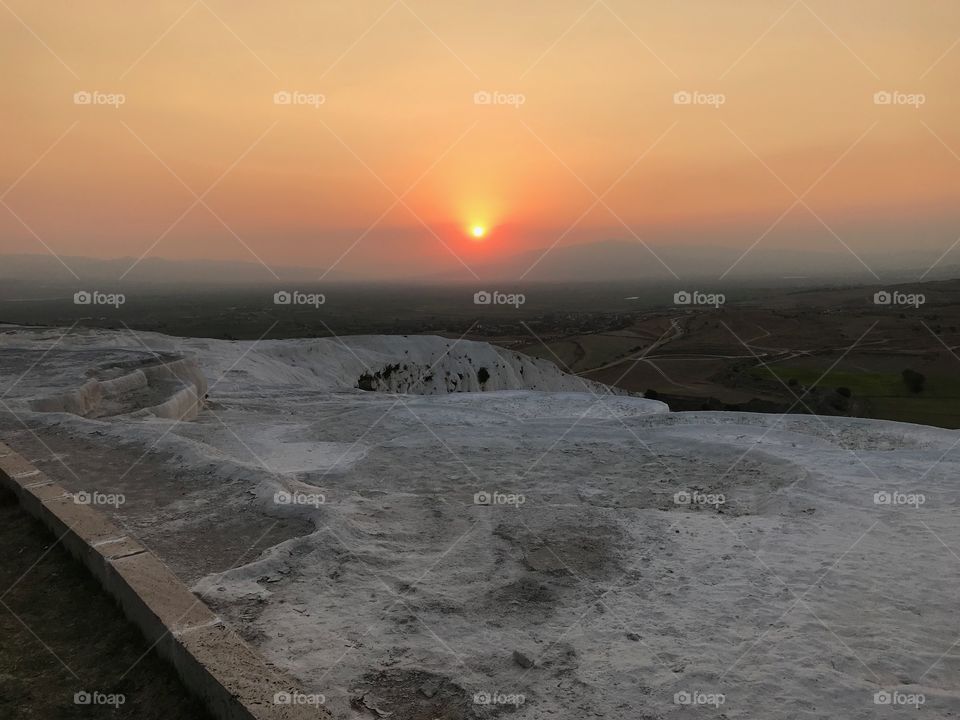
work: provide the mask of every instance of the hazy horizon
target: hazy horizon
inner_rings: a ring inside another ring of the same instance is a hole
[[[855,2],[841,7],[819,0],[782,4],[751,2],[728,8],[697,0],[669,6],[611,1],[528,3],[521,10],[503,3],[380,2],[363,4],[293,3],[284,13],[222,3],[162,1],[143,8],[101,1],[75,8],[10,2],[0,13],[3,56],[19,73],[6,79],[0,219],[0,254],[44,253],[63,257],[203,259],[262,263],[269,276],[274,267],[314,267],[360,279],[406,280],[454,273],[474,278],[515,258],[530,258],[508,270],[520,279],[560,248],[606,241],[635,242],[647,262],[676,277],[686,274],[655,249],[733,248],[732,259],[705,263],[717,275],[749,272],[749,258],[762,252],[839,254],[869,276],[882,254],[918,252],[918,267],[957,262],[960,128],[952,81],[960,67],[956,38],[960,12],[954,3]]]

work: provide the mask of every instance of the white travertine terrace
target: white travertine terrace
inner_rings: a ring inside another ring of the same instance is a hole
[[[669,413],[663,404],[608,391],[541,362],[486,344],[431,337],[356,337],[321,340],[233,342],[99,331],[72,333],[51,350],[58,331],[8,329],[0,334],[2,376],[16,378],[49,350],[4,401],[40,432],[70,440],[73,462],[110,444],[148,454],[152,471],[182,478],[182,495],[118,509],[118,516],[150,533],[193,538],[241,515],[302,524],[303,532],[227,568],[213,562],[193,577],[195,590],[270,660],[297,678],[305,692],[322,693],[335,718],[357,717],[351,699],[368,695],[394,717],[495,717],[498,707],[473,703],[475,693],[525,697],[510,717],[522,720],[575,717],[672,718],[698,712],[735,718],[885,717],[873,694],[886,691],[924,696],[924,714],[949,718],[960,697],[960,616],[955,609],[960,570],[960,525],[957,520],[960,433],[951,430],[854,418],[734,413]],[[185,368],[198,368],[209,384],[209,398],[193,419],[175,423],[167,413],[141,413],[200,383]],[[67,396],[93,379],[101,384],[99,398],[45,407],[37,399]],[[145,386],[136,374],[159,359],[184,370]],[[723,694],[723,706],[691,708],[674,701],[686,696]],[[181,557],[164,558],[183,574]]]

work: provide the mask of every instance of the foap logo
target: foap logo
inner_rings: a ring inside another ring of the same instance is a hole
[[[709,506],[718,507],[726,502],[724,493],[703,493],[697,490],[692,491],[682,490],[674,494],[674,504],[687,506],[694,505]]]
[[[82,290],[75,293],[73,297],[73,301],[75,305],[111,306],[117,309],[126,302],[126,298],[124,294],[120,293],[106,293],[98,291],[90,291]]]
[[[96,491],[80,491],[73,495],[74,503],[80,505],[111,506],[117,508],[125,503],[125,495],[118,493],[104,493]]]
[[[882,690],[873,694],[873,701],[875,705],[891,705],[912,707],[918,710],[921,705],[925,704],[925,695],[921,693],[905,693],[895,690]]]
[[[117,708],[126,703],[125,694],[115,693],[110,694],[97,691],[79,691],[74,694],[74,704],[79,705],[87,705],[110,706]]]
[[[678,705],[699,706],[710,706],[716,708],[724,704],[726,699],[724,694],[720,693],[706,693],[699,690],[693,692],[685,691],[678,692],[674,694],[674,703]]]
[[[873,496],[874,504],[888,506],[906,506],[916,509],[925,504],[926,500],[925,495],[921,493],[907,493],[896,491],[878,491]]]
[[[325,704],[326,699],[324,694],[316,693],[304,693],[296,691],[283,691],[275,693],[273,700],[275,705],[289,705],[312,706],[317,706]]]
[[[518,93],[507,93],[496,91],[482,91],[474,92],[473,99],[475,105],[494,105],[511,106],[516,109],[525,104],[526,100],[525,95]]]
[[[910,106],[918,108],[926,103],[926,96],[921,93],[908,93],[897,91],[878,91],[874,93],[873,100],[875,105],[886,106]]]
[[[496,291],[490,291],[482,290],[475,293],[473,297],[475,305],[511,305],[518,308],[525,303],[525,295],[521,293],[507,293]]]
[[[525,695],[517,693],[504,693],[496,691],[482,691],[474,694],[473,699],[474,704],[487,706],[496,705],[510,705],[517,708],[525,703]]]
[[[875,305],[891,306],[904,306],[918,308],[926,302],[925,295],[921,293],[905,293],[897,291],[892,291],[882,290],[875,293],[873,297],[873,301]]]
[[[474,504],[479,505],[510,505],[518,507],[525,503],[525,497],[523,494],[511,493],[505,493],[497,491],[490,492],[486,491],[481,491],[474,494]]]
[[[295,90],[291,91],[285,90],[274,92],[273,99],[274,105],[299,106],[309,106],[317,109],[326,103],[326,96],[318,93],[308,93]]]
[[[726,103],[726,95],[719,93],[708,93],[697,91],[692,91],[682,90],[674,93],[673,98],[674,105],[703,105],[718,108]]]
[[[705,293],[698,291],[690,291],[682,290],[676,292],[673,297],[674,304],[680,306],[711,306],[718,308],[725,303],[725,295],[721,293]]]
[[[325,495],[321,493],[290,492],[285,490],[274,493],[274,503],[280,505],[305,505],[317,507],[326,503]]]
[[[121,93],[107,93],[99,91],[88,91],[83,90],[73,93],[73,101],[75,105],[85,105],[110,106],[117,108],[126,103],[126,96]]]
[[[274,293],[274,305],[312,306],[318,309],[320,305],[325,304],[326,299],[324,294],[320,293],[305,293],[297,291],[289,291],[284,290]]]

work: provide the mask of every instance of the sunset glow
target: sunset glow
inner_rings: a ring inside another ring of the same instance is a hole
[[[505,28],[500,3],[455,5],[442,1],[296,4],[295,20],[252,3],[157,1],[144,6],[110,2],[54,4],[10,0],[0,27],[0,47],[7,66],[31,69],[4,79],[0,225],[2,251],[70,256],[237,260],[264,264],[332,268],[348,277],[385,278],[452,272],[482,274],[465,252],[487,263],[536,250],[612,240],[745,250],[761,237],[760,249],[883,252],[903,240],[904,231],[936,255],[950,247],[960,226],[960,164],[947,148],[960,149],[960,102],[953,86],[960,71],[960,18],[954,0],[910,4],[897,0],[810,1],[793,5],[754,0],[732,5],[711,0],[665,3],[612,0],[592,6],[577,0],[532,0]]]

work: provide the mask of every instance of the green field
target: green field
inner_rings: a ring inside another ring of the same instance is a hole
[[[951,428],[960,428],[960,377],[946,376],[927,376],[923,391],[918,394],[911,393],[899,374],[856,372],[834,370],[826,374],[818,383],[818,387],[829,388],[847,387],[852,391],[854,399],[868,402],[870,417]],[[823,372],[815,369],[776,366],[752,371],[754,376],[760,378],[773,374],[784,382],[794,379],[803,386],[810,387],[819,380]]]

